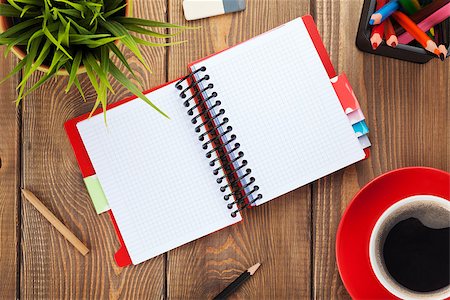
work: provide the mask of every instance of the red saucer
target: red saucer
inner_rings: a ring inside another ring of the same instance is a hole
[[[377,220],[387,208],[406,197],[424,194],[438,196],[450,201],[450,174],[440,170],[423,167],[411,167],[394,170],[377,177],[366,185],[357,193],[344,213],[337,232],[336,249],[336,258],[339,271],[343,282],[348,292],[355,299],[398,299],[382,286],[372,270],[369,259],[369,241],[372,230]]]

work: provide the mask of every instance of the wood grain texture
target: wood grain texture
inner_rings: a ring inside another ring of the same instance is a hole
[[[25,99],[23,115],[23,177],[24,187],[35,193],[38,198],[92,250],[85,258],[79,253],[28,203],[24,200],[23,205],[21,287],[20,293],[22,298],[45,299],[57,298],[86,299],[124,298],[131,299],[162,298],[164,291],[164,258],[161,256],[141,265],[122,269],[116,266],[113,256],[119,245],[111,223],[107,214],[97,216],[89,198],[68,139],[63,128],[64,121],[90,111],[95,100],[95,96],[86,76],[82,76],[82,86],[87,88],[88,103],[84,103],[75,89],[66,95],[64,91],[67,78],[54,79]],[[143,54],[155,72],[150,74],[133,58],[130,52],[126,52],[132,66],[141,77],[146,89],[165,82],[165,60],[166,50],[162,48],[142,48]],[[166,1],[133,1],[134,16],[165,21]],[[116,94],[110,97],[110,103],[130,95],[127,91],[115,83]],[[155,117],[161,117],[156,112]]]
[[[450,171],[449,126],[450,74],[449,59],[444,63],[435,60],[423,66],[362,53],[357,50],[354,43],[362,2],[358,0],[331,1],[325,0],[247,0],[247,9],[243,12],[215,17],[188,23],[203,26],[198,30],[185,31],[177,40],[187,39],[189,43],[169,48],[144,48],[144,55],[155,73],[149,74],[128,51],[126,55],[147,89],[186,74],[186,66],[189,62],[229,47],[301,15],[312,13],[337,71],[346,73],[363,108],[371,131],[372,155],[370,159],[356,164],[245,213],[243,222],[193,242],[139,265],[122,269],[115,266],[113,255],[119,245],[107,215],[96,215],[86,191],[78,166],[63,128],[64,121],[91,110],[95,96],[86,76],[82,76],[82,85],[87,88],[88,103],[83,103],[76,90],[64,95],[66,78],[54,79],[25,99],[23,109],[17,114],[13,103],[18,76],[0,86],[0,249],[0,299],[24,298],[49,299],[77,298],[143,299],[147,298],[200,299],[213,297],[244,270],[259,261],[263,264],[254,277],[243,285],[232,298],[275,299],[349,299],[338,273],[335,258],[335,235],[342,213],[355,193],[365,184],[379,174],[403,166],[424,165]],[[25,188],[29,189],[92,250],[85,258],[80,254],[28,203],[17,197],[21,181]],[[185,24],[180,0],[134,0],[134,14],[139,17]],[[14,65],[15,59],[2,60],[1,77]],[[117,93],[110,100],[115,101],[129,95],[126,90],[114,84]],[[20,271],[15,267],[20,258]],[[15,251],[20,241],[20,253]]]
[[[371,158],[318,181],[313,188],[313,225],[314,296],[318,299],[336,299],[349,298],[339,276],[335,261],[335,236],[340,219],[346,206],[361,187],[376,176],[393,169],[409,166],[428,166],[449,171],[449,131],[448,122],[449,118],[450,80],[450,61],[442,62],[434,60],[424,65],[420,65],[362,53],[355,46],[355,39],[362,5],[362,1],[351,0],[339,1],[315,0],[315,11],[316,21],[325,44],[330,53],[334,65],[339,73],[345,72],[361,104],[371,131],[369,135],[373,145]]]
[[[0,299],[12,299],[16,297],[17,260],[18,224],[18,190],[20,182],[20,159],[18,150],[20,133],[19,122],[19,117],[14,101],[16,97],[16,93],[15,86],[18,82],[18,75],[11,78],[0,86],[0,176],[0,273],[3,277],[0,281]],[[0,78],[6,76],[16,63],[16,59],[10,56],[4,59],[4,47],[0,47],[1,66],[0,71]]]
[[[167,276],[168,280],[168,297],[173,299],[188,298],[195,299],[210,298],[216,295],[244,270],[259,261],[263,264],[257,274],[236,292],[233,298],[277,299],[310,297],[310,187],[306,186],[243,214],[244,221],[169,252]],[[247,8],[244,12],[219,16],[189,23],[202,26],[199,30],[186,32],[184,36],[191,43],[186,47],[178,47],[170,49],[168,76],[170,80],[187,73],[186,66],[190,62],[234,45],[309,12],[309,1],[247,1]],[[169,21],[177,23],[185,22],[182,14],[181,1],[169,1]],[[211,198],[204,201],[220,201]],[[239,138],[238,128],[235,132]]]

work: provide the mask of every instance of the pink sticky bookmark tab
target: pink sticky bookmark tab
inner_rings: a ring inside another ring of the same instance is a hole
[[[356,110],[360,109],[359,103],[344,72],[340,75],[330,79],[333,87],[337,95],[346,114],[348,114]]]
[[[363,120],[365,120],[365,117],[361,109],[358,109],[353,111],[348,114],[347,115],[351,124],[352,125],[353,125]]]

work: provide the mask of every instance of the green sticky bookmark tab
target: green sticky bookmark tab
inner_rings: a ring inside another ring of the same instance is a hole
[[[84,181],[96,211],[98,215],[99,214],[109,210],[109,204],[106,198],[101,185],[96,175],[93,175],[88,177],[84,178]]]

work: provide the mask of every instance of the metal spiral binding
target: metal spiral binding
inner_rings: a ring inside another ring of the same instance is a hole
[[[227,184],[220,187],[220,191],[224,193],[227,192],[223,200],[228,201],[234,197],[234,201],[227,204],[228,209],[232,209],[235,204],[238,208],[230,214],[232,217],[236,217],[237,213],[243,210],[256,201],[263,198],[262,194],[257,194],[256,198],[254,196],[260,188],[255,183],[256,179],[253,177],[247,178],[252,172],[250,168],[243,169],[248,165],[248,161],[243,159],[245,153],[239,150],[234,158],[230,155],[235,152],[240,148],[240,144],[236,142],[237,138],[236,134],[232,133],[234,127],[226,125],[230,120],[225,116],[225,109],[221,108],[221,101],[217,100],[212,104],[213,99],[218,97],[218,93],[212,90],[215,86],[211,83],[206,84],[211,77],[205,73],[200,79],[196,80],[196,75],[206,71],[206,67],[204,66],[186,75],[175,84],[176,88],[180,90],[180,98],[184,99],[187,97],[186,92],[190,90],[194,91],[193,95],[187,99],[183,101],[184,106],[189,108],[187,114],[192,117],[191,122],[196,125],[195,132],[199,134],[204,126],[205,131],[199,135],[199,141],[203,141],[211,135],[213,136],[202,144],[202,148],[206,151],[205,155],[209,160],[214,152],[217,156],[210,160],[209,164],[213,168],[213,174],[219,176],[221,169],[225,175],[221,175],[216,180],[219,185],[226,180]],[[208,89],[212,91],[209,96],[203,96]],[[194,116],[194,109],[200,110],[198,114]],[[183,88],[182,82],[187,82],[187,86]],[[254,199],[245,201],[250,195]],[[216,112],[215,108],[219,111],[212,116],[212,111]],[[222,128],[222,133],[217,129]],[[217,161],[219,165],[215,167]],[[226,141],[222,140],[226,137]]]

